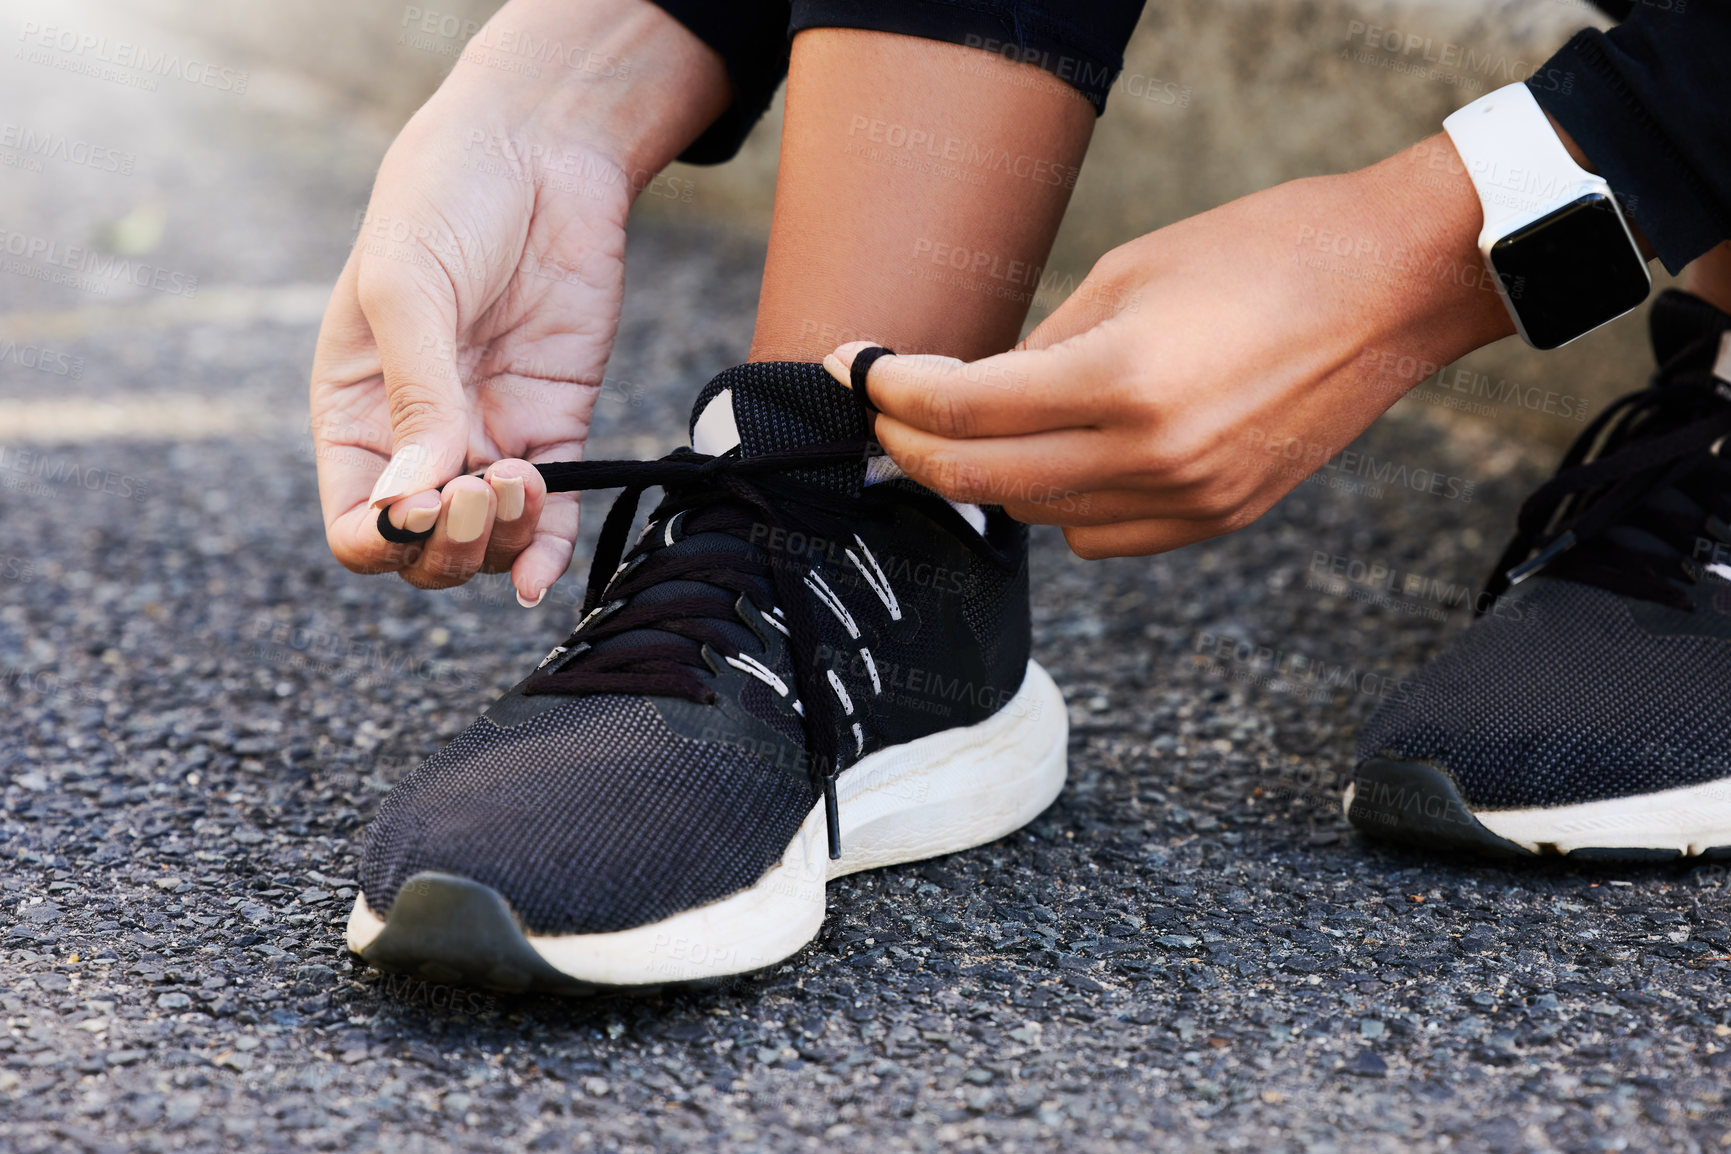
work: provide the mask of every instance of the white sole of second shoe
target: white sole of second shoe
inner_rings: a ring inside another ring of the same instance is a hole
[[[943,855],[994,841],[1026,825],[1055,801],[1066,779],[1068,732],[1066,705],[1051,677],[1031,660],[1019,691],[999,712],[976,725],[948,730],[867,756],[839,776],[837,789],[843,856],[834,862],[827,857],[827,830],[821,801],[813,808],[781,861],[751,888],[652,924],[615,932],[575,935],[523,935],[528,944],[547,964],[579,984],[631,987],[710,980],[757,971],[794,955],[819,933],[826,910],[826,881],[855,872]],[[387,922],[368,907],[362,894],[350,914],[346,936],[349,949],[361,954],[385,931]]]
[[[1684,856],[1694,856],[1714,848],[1731,846],[1731,779],[1645,794],[1553,807],[1475,811],[1476,819],[1493,833],[1533,851],[1566,853],[1583,849],[1636,849],[1675,850]]]
[[[1598,853],[1606,856],[1620,850],[1642,855],[1668,852],[1687,857],[1731,849],[1731,778],[1638,795],[1557,806],[1502,809],[1471,809],[1457,798],[1430,797],[1438,812],[1456,822],[1474,821],[1490,833],[1534,854]],[[1342,797],[1343,814],[1351,815],[1358,783],[1349,783]]]

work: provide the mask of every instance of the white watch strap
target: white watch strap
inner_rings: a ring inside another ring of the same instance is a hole
[[[1590,191],[1609,191],[1605,181],[1575,163],[1526,84],[1517,82],[1493,91],[1451,114],[1442,122],[1477,190],[1484,212],[1484,235],[1502,234],[1533,218],[1541,209],[1551,208]]]

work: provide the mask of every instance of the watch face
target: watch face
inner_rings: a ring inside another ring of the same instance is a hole
[[[1494,243],[1489,260],[1530,343],[1540,349],[1554,348],[1636,307],[1648,294],[1651,281],[1610,197],[1592,193]]]

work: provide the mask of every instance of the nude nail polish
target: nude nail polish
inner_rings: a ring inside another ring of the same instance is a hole
[[[369,505],[375,509],[389,504],[401,498],[433,487],[427,468],[427,451],[419,445],[407,445],[397,450],[376,482],[369,498]]]
[[[486,525],[489,503],[487,490],[464,487],[459,489],[452,497],[446,523],[447,536],[453,543],[462,544],[473,541],[480,537]]]
[[[547,590],[542,588],[533,600],[526,600],[520,591],[517,592],[516,597],[519,605],[526,609],[532,609],[538,606],[545,598]]]
[[[499,521],[515,521],[523,515],[526,502],[526,488],[524,479],[520,477],[494,477],[491,483],[497,495],[498,503],[496,516]]]
[[[404,518],[403,529],[412,533],[424,533],[432,529],[436,523],[439,513],[439,507],[418,507],[409,511]]]

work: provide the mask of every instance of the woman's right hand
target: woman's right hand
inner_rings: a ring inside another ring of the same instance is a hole
[[[567,0],[512,0],[469,42],[452,74],[405,128],[384,157],[360,232],[322,321],[311,382],[312,428],[328,543],[340,563],[357,572],[397,572],[413,585],[432,588],[459,585],[479,571],[509,571],[521,602],[535,604],[569,565],[579,524],[576,495],[548,495],[532,461],[580,458],[617,324],[623,295],[625,222],[635,194],[725,108],[729,88],[718,56],[648,0],[612,0],[575,6]],[[411,546],[384,541],[376,524],[382,506],[395,526],[433,535]]]

